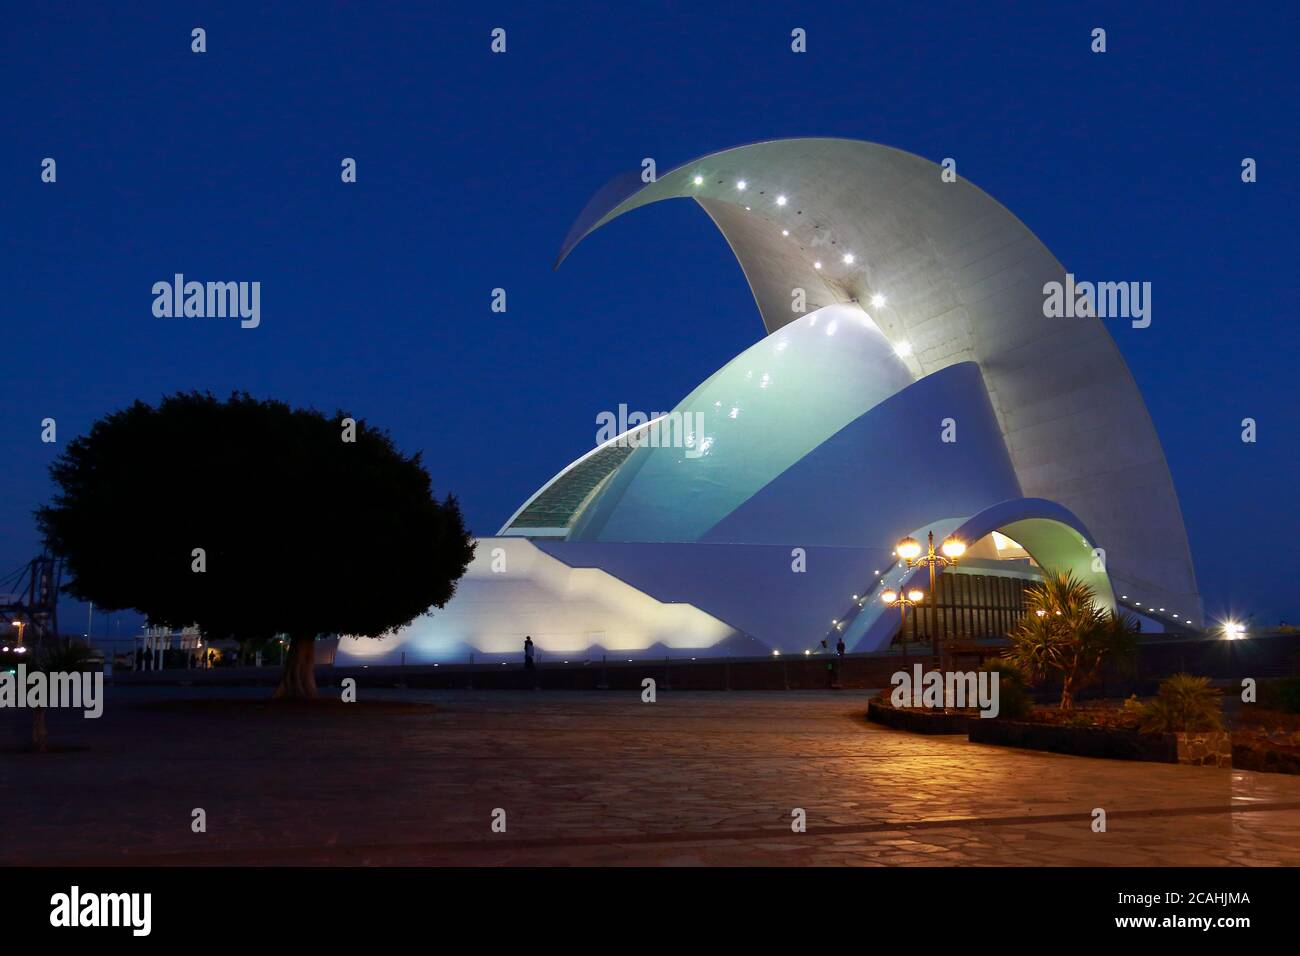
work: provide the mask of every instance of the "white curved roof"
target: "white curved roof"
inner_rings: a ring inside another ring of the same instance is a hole
[[[698,431],[696,447],[643,447],[636,449],[573,526],[569,541],[695,541],[832,436],[911,383],[910,374],[863,310],[851,305],[834,305],[804,315],[746,349],[698,386],[672,409],[693,433]],[[802,544],[820,543],[800,538]]]
[[[559,262],[591,231],[627,211],[665,198],[694,198],[725,235],[743,269],[769,333],[799,316],[791,311],[792,288],[806,290],[808,311],[836,303],[861,302],[894,347],[912,350],[906,361],[917,378],[959,362],[978,362],[1024,494],[1061,503],[1091,528],[1118,589],[1134,601],[1168,608],[1201,623],[1200,600],[1178,501],[1158,437],[1134,381],[1101,319],[1044,317],[1044,283],[1064,280],[1065,268],[1012,213],[967,181],[942,182],[940,166],[920,157],[877,144],[837,139],[791,139],[754,144],[709,154],[643,185],[635,172],[615,180],[593,198],[568,235]],[[886,297],[884,306],[870,305],[877,294]]]

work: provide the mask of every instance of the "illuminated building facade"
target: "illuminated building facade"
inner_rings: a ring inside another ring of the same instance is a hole
[[[576,221],[559,255],[562,262],[591,231],[634,209],[670,198],[694,199],[724,235],[750,284],[766,334],[718,369],[659,422],[635,425],[566,466],[520,506],[494,537],[480,539],[476,558],[449,605],[384,641],[341,641],[339,663],[516,659],[528,633],[545,660],[801,653],[818,645],[834,620],[850,651],[883,650],[897,631],[898,615],[874,599],[883,588],[922,584],[924,571],[902,568],[892,550],[899,538],[957,535],[971,546],[938,589],[949,600],[953,632],[976,637],[1005,628],[1024,583],[1044,567],[1070,570],[1093,586],[1102,604],[1139,610],[1155,628],[1201,624],[1201,605],[1181,514],[1163,451],[1136,384],[1100,318],[1045,316],[1044,287],[1065,279],[1065,269],[1018,219],[981,190],[920,157],[875,144],[837,139],[793,139],[732,148],[691,161],[648,184],[632,172],[599,191]]]

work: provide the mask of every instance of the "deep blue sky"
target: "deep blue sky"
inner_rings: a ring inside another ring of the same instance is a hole
[[[1294,5],[1071,4],[1051,13],[1041,4],[602,4],[547,10],[534,4],[168,4],[10,4],[0,27],[0,224],[4,310],[0,388],[0,575],[38,552],[31,513],[51,492],[45,468],[59,448],[110,409],[180,389],[244,390],[332,411],[340,406],[390,429],[402,448],[422,449],[438,490],[456,492],[475,532],[490,535],[531,491],[592,444],[601,409],[666,409],[763,331],[739,267],[703,212],[689,203],[664,203],[618,221],[587,241],[558,273],[550,265],[572,220],[599,185],[651,155],[663,171],[699,154],[758,139],[815,134],[866,139],[958,163],[958,171],[1014,211],[1080,278],[1152,281],[1153,326],[1110,325],[1148,402],[1178,487],[1208,614],[1298,619],[1297,484],[1296,318],[1297,148]],[[197,279],[262,281],[262,328],[242,331],[234,320],[154,318],[150,287],[178,271]],[[184,482],[186,465],[158,449],[157,466]],[[85,608],[67,603],[64,630],[84,630]],[[40,420],[57,419],[60,445],[39,443]],[[1109,53],[1088,52],[1092,27],[1108,29]],[[341,157],[358,159],[359,183],[339,182]],[[507,28],[509,53],[490,55],[489,32]],[[1242,157],[1259,160],[1259,183],[1240,183]],[[807,28],[809,53],[789,52],[789,31]],[[490,289],[507,288],[509,313],[489,311]],[[1259,443],[1240,442],[1242,417],[1259,420]],[[208,53],[190,53],[192,27],[207,28]],[[57,158],[58,184],[38,180],[44,156]]]

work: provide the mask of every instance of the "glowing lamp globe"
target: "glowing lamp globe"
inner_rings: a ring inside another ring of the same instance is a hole
[[[896,547],[897,554],[902,558],[909,561],[914,560],[921,552],[921,544],[915,539],[909,536],[901,540]]]

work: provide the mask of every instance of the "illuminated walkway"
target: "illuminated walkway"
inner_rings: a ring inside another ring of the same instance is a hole
[[[1300,777],[1060,756],[973,745],[960,738],[911,736],[865,724],[863,694],[739,693],[663,694],[655,705],[617,693],[389,692],[388,700],[436,702],[438,710],[380,705],[322,714],[221,706],[154,709],[138,706],[159,691],[118,691],[99,722],[57,715],[51,726],[52,743],[89,748],[41,757],[16,753],[12,746],[27,729],[26,715],[0,711],[0,797],[8,817],[0,862],[491,864],[1152,864],[1157,865],[1300,864]],[[207,834],[190,832],[191,809],[207,810]],[[1108,833],[1091,832],[1091,810],[1107,809]],[[807,811],[808,833],[791,833],[791,809]],[[493,809],[506,809],[507,833],[490,832]]]

